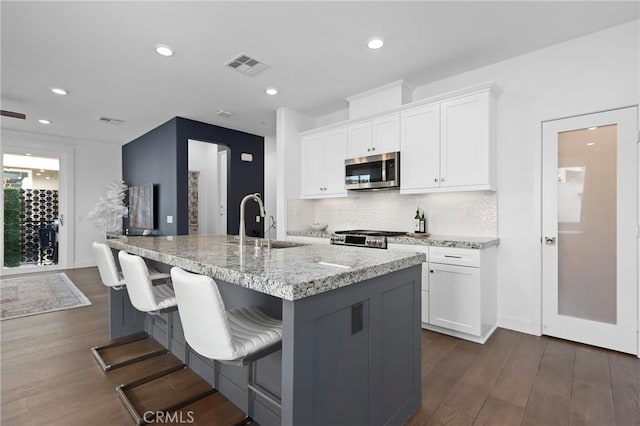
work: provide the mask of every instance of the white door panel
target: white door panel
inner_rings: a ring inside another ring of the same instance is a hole
[[[638,351],[637,333],[638,323],[638,212],[637,111],[635,107],[543,123],[542,217],[543,301],[543,333],[554,336],[634,354]]]

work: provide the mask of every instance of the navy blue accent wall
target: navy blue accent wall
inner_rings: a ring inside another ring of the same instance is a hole
[[[188,235],[188,139],[225,145],[229,148],[227,173],[227,233],[238,234],[239,226],[239,203],[246,194],[258,192],[264,195],[264,138],[259,136],[179,117],[178,116],[123,146],[122,157],[123,180],[130,186],[154,182],[157,207],[156,225],[159,235]],[[253,202],[248,202],[246,214],[247,235],[263,236],[263,223],[255,223],[255,216],[259,213],[257,205]],[[250,153],[254,157],[252,162],[241,161],[241,153]],[[169,214],[175,218],[173,224],[166,224],[166,218]]]
[[[179,178],[178,166],[176,160],[176,145],[177,121],[175,118],[167,122],[132,141],[122,147],[122,172],[125,183],[130,186],[150,183],[154,183],[155,223],[158,233],[162,235],[176,235],[178,231],[176,220],[177,213],[176,204],[176,196]],[[170,215],[174,216],[174,222],[170,224],[166,223],[166,217]]]

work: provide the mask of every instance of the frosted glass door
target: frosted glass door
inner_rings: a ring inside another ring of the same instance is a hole
[[[638,349],[635,328],[638,302],[637,283],[637,145],[634,137],[637,127],[634,108],[544,123],[543,131],[543,333],[636,354]]]

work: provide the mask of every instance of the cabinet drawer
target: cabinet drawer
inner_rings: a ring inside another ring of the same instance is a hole
[[[429,261],[432,263],[448,264],[453,265],[476,267],[480,267],[480,251],[475,249],[443,248],[445,247],[431,247],[429,251]]]

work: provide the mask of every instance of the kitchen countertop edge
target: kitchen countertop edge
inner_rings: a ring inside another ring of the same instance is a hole
[[[428,237],[413,237],[408,235],[406,236],[388,237],[388,243],[396,244],[417,245],[424,246],[457,248],[476,249],[482,249],[499,245],[500,239],[495,237],[481,237],[459,236],[431,235]],[[330,238],[331,234],[323,231],[303,230],[286,231],[288,236],[294,236],[318,238]]]

